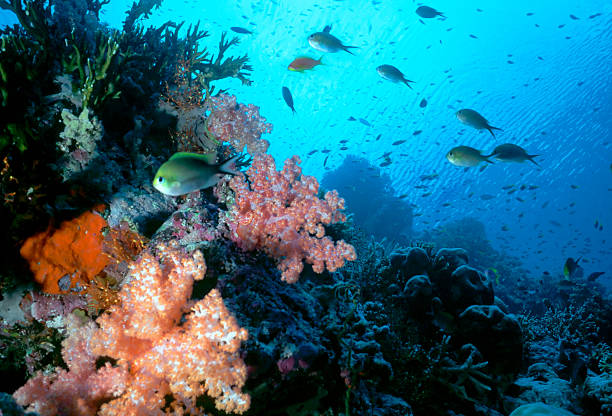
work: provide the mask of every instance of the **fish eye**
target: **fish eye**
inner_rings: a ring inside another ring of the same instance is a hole
[[[450,154],[448,155],[453,156],[453,152],[452,151],[448,153]]]
[[[164,179],[164,178],[160,176],[159,178],[158,176],[158,183],[163,183]]]

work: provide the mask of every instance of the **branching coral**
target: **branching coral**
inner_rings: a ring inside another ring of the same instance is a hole
[[[248,183],[241,176],[236,176],[230,181],[230,185],[235,194],[235,201],[224,220],[229,228],[229,237],[245,250],[261,249],[279,260],[278,268],[282,271],[282,279],[290,284],[296,282],[303,268],[303,261],[311,264],[315,273],[321,273],[325,270],[334,271],[343,266],[345,260],[356,260],[356,254],[354,248],[343,240],[335,242],[325,235],[324,225],[344,221],[346,217],[341,212],[344,207],[344,202],[335,191],[327,192],[324,199],[318,199],[318,183],[314,177],[302,175],[297,155],[287,160],[282,171],[276,171],[274,160],[270,155],[257,154],[247,172]]]
[[[250,103],[248,106],[236,103],[236,96],[223,94],[212,98],[212,109],[207,121],[208,130],[221,142],[228,142],[234,148],[236,152],[242,152],[246,146],[248,152],[252,155],[266,152],[269,146],[269,142],[261,138],[262,134],[271,132],[272,124],[266,122],[266,119],[259,114],[259,108]]]
[[[130,266],[129,280],[120,293],[121,303],[114,306],[97,320],[98,328],[94,322],[78,325],[73,323],[69,336],[64,342],[63,354],[69,370],[58,369],[52,374],[38,374],[13,394],[17,401],[44,415],[64,414],[75,415],[205,414],[196,401],[198,397],[206,394],[215,399],[215,407],[226,412],[244,413],[250,406],[250,397],[240,391],[247,377],[246,366],[239,356],[240,343],[248,338],[247,330],[241,328],[225,306],[218,290],[212,290],[205,298],[194,303],[190,301],[194,280],[203,279],[206,268],[202,254],[198,251],[189,256],[174,246],[157,246],[157,257],[147,253]],[[109,360],[101,367],[96,366],[96,357],[109,357],[117,364],[112,366]]]

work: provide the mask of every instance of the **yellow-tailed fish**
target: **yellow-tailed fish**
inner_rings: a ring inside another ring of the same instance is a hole
[[[405,78],[404,74],[398,69],[394,66],[384,64],[386,65],[381,65],[376,68],[378,74],[383,78],[387,80],[391,81],[395,83],[403,83],[410,88],[412,88],[409,83],[414,81],[409,80]]]
[[[488,156],[482,155],[480,151],[471,147],[467,146],[459,146],[452,149],[446,154],[446,158],[453,164],[457,166],[466,167],[472,167],[476,166],[482,162],[494,163],[488,160]]]
[[[234,157],[221,163],[214,164],[214,156],[185,152],[178,152],[171,156],[170,159],[161,165],[156,174],[153,181],[153,186],[161,193],[172,196],[178,196],[215,186],[225,174],[229,174],[234,175],[239,173],[236,168],[235,164],[236,160],[240,158],[240,154]]]
[[[327,52],[332,53],[337,52],[343,50],[351,54],[354,54],[348,49],[353,48],[358,48],[355,46],[349,46],[345,45],[337,38],[328,32],[324,31],[322,32],[318,32],[311,34],[308,38],[308,42],[313,48],[323,52]]]
[[[476,111],[471,109],[462,109],[458,111],[457,110],[456,115],[457,119],[463,123],[472,127],[479,130],[484,129],[488,130],[491,134],[495,137],[493,130],[503,130],[500,128],[491,126],[487,120],[480,114]]]

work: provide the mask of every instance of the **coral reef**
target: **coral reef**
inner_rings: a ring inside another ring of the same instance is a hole
[[[0,394],[0,414],[25,414],[21,406],[42,415],[144,414],[395,415],[518,415],[539,413],[601,415],[612,410],[612,308],[595,283],[579,277],[569,282],[537,282],[517,259],[492,249],[483,224],[473,219],[459,219],[423,233],[422,242],[412,242],[412,206],[396,195],[389,178],[364,159],[348,156],[340,168],[324,177],[325,194],[314,177],[303,175],[298,156],[288,159],[278,172],[265,135],[273,128],[255,104],[242,105],[237,97],[217,88],[216,81],[229,77],[250,84],[247,56],[229,57],[226,52],[239,41],[222,33],[215,54],[199,45],[210,34],[197,24],[167,22],[156,28],[143,25],[162,0],[139,0],[127,11],[121,32],[100,22],[101,8],[108,0],[0,0],[0,8],[14,12],[21,24],[0,29],[0,221],[3,227],[2,247],[8,262],[0,273],[0,373],[14,395]],[[222,179],[216,187],[173,198],[154,191],[150,181],[157,166],[176,150],[206,153],[221,160],[246,151],[237,166],[247,172]]]
[[[39,373],[13,394],[17,401],[42,415],[71,414],[100,414],[149,414],[165,407],[167,393],[173,398],[165,412],[169,414],[179,411],[200,414],[196,401],[197,396],[206,394],[215,399],[216,408],[229,412],[243,413],[249,408],[250,398],[239,390],[246,379],[246,367],[237,354],[241,342],[247,340],[247,332],[239,327],[235,319],[226,308],[218,292],[214,289],[198,302],[188,302],[194,281],[204,278],[206,268],[201,252],[187,256],[174,247],[157,246],[156,256],[146,253],[130,266],[129,281],[119,293],[121,303],[112,307],[95,322],[78,323],[76,316],[69,326],[69,335],[63,342],[63,357],[68,366],[68,371],[59,368],[51,375]],[[109,357],[116,365],[107,361],[101,368],[96,365],[96,357]]]
[[[324,225],[344,221],[345,217],[340,211],[344,208],[344,202],[336,192],[328,192],[322,200],[317,197],[318,185],[316,178],[302,175],[298,156],[286,161],[282,170],[278,173],[272,156],[258,153],[254,158],[250,168],[246,172],[249,182],[238,176],[233,177],[229,184],[235,194],[235,200],[224,220],[229,230],[229,237],[245,250],[263,249],[267,253],[280,260],[278,266],[282,273],[282,280],[292,283],[296,282],[303,269],[303,261],[310,264],[315,272],[320,273],[326,269],[332,272],[343,266],[345,260],[355,260],[356,254],[353,247],[342,240],[334,243],[330,238],[325,236]]]

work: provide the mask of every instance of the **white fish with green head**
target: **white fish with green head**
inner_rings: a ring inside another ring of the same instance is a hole
[[[505,143],[496,147],[493,152],[490,156],[491,156],[497,160],[505,162],[516,162],[521,163],[528,160],[538,166],[538,163],[533,159],[540,155],[532,155],[528,154],[526,150],[519,146],[514,144],[509,143]]]
[[[206,154],[200,154],[185,152],[178,152],[171,156],[169,160],[162,164],[158,170],[153,180],[153,185],[155,189],[164,194],[172,196],[178,196],[215,186],[224,175],[228,174],[235,175],[239,173],[234,163],[239,159],[241,154],[218,164],[214,164],[214,155]]]
[[[410,88],[412,88],[409,83],[414,81],[409,80],[405,78],[404,74],[398,69],[394,66],[385,64],[386,65],[381,65],[376,68],[378,74],[383,78],[387,80],[391,81],[395,83],[403,83]]]
[[[458,111],[457,110],[456,115],[457,119],[463,123],[472,127],[479,130],[486,129],[495,137],[493,130],[503,130],[500,128],[491,126],[487,120],[480,114],[476,111],[471,109],[462,109]]]
[[[478,165],[482,162],[493,163],[488,159],[489,156],[482,155],[481,151],[468,146],[457,146],[449,151],[446,155],[446,158],[453,164],[457,166],[464,167],[473,167]]]
[[[323,52],[334,53],[343,50],[351,54],[354,54],[348,49],[353,48],[358,48],[355,46],[349,46],[345,45],[337,38],[329,33],[328,27],[326,27],[323,32],[317,32],[312,34],[308,37],[308,41],[311,46],[316,49]]]

